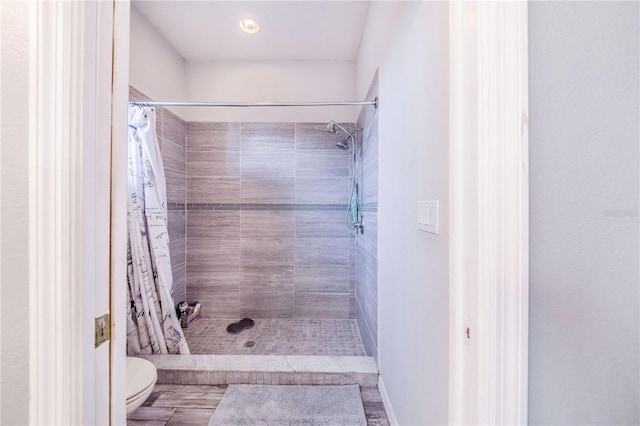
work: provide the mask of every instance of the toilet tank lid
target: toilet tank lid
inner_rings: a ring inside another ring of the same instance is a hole
[[[127,400],[145,391],[150,386],[154,384],[157,378],[157,370],[154,364],[142,358],[127,357],[126,372],[127,372],[126,381],[126,396]]]

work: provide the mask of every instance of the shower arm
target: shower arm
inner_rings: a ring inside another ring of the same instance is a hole
[[[337,127],[349,136],[352,140],[353,142],[353,134],[339,124],[335,122],[332,122],[331,124],[336,127]]]

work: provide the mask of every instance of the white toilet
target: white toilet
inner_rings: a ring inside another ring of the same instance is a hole
[[[127,361],[126,370],[127,374],[126,379],[126,395],[127,417],[140,406],[141,406],[151,393],[157,380],[157,370],[154,364],[142,358],[127,357]]]

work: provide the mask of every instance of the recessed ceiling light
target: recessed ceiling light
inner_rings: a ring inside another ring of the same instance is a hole
[[[248,18],[245,18],[240,21],[240,26],[242,29],[244,31],[251,34],[254,34],[258,32],[260,27],[258,23],[252,19]]]

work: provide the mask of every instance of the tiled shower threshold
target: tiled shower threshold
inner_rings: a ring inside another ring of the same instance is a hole
[[[324,356],[302,355],[139,355],[155,364],[158,370],[158,384],[208,385],[249,384],[294,385],[335,385],[358,384],[362,386],[376,386],[378,382],[378,368],[375,358],[363,356]]]

